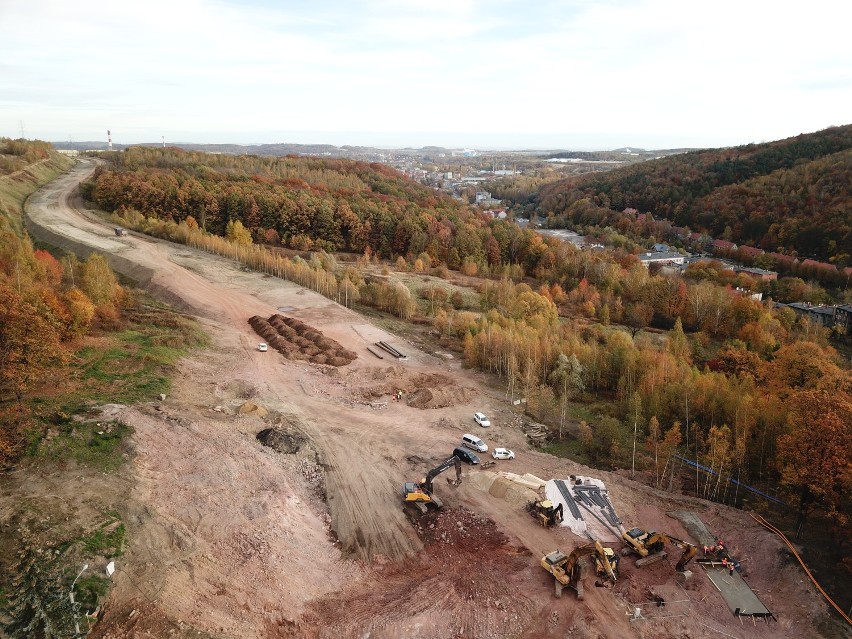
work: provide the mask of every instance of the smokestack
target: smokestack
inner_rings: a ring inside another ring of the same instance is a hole
[[[112,143],[111,136],[111,132],[112,131],[108,130],[108,150],[112,151]]]

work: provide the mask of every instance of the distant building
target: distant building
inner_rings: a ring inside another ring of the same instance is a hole
[[[837,267],[832,264],[811,259],[806,259],[800,263],[799,267],[801,271],[807,271],[827,273],[833,273],[837,272]]]
[[[743,297],[747,297],[756,301],[761,301],[764,293],[758,292],[754,292],[744,288],[740,287],[736,287],[735,292]]]
[[[501,201],[493,198],[490,192],[481,191],[475,193],[475,204],[481,206],[489,207],[496,206],[500,205]]]
[[[831,306],[814,306],[809,303],[803,302],[796,302],[785,305],[789,308],[799,317],[806,317],[811,321],[822,326],[830,327],[834,326],[835,320],[835,307]]]
[[[65,155],[69,157],[76,157],[79,155],[79,151],[75,149],[56,149],[57,152],[61,154]]]
[[[711,244],[713,250],[726,251],[732,251],[737,250],[737,245],[734,243],[729,241],[718,239],[714,239]]]
[[[844,328],[848,335],[852,328],[852,305],[848,304],[836,306],[834,316],[835,324]]]
[[[650,252],[638,255],[638,257],[641,263],[648,267],[652,264],[671,265],[682,265],[687,257],[679,253],[668,251],[662,251],[658,252]]]
[[[798,262],[798,259],[795,257],[783,254],[776,252],[771,252],[767,255],[778,263],[787,267],[791,267]]]

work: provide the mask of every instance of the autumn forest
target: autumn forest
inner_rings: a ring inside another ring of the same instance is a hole
[[[733,276],[707,260],[678,278],[649,271],[625,248],[591,253],[485,215],[408,181],[386,167],[339,160],[213,156],[175,150],[133,149],[114,155],[87,187],[87,196],[129,226],[243,260],[249,266],[297,281],[347,305],[366,305],[413,320],[430,322],[440,333],[442,341],[463,351],[466,364],[499,375],[510,394],[527,396],[530,415],[552,425],[556,446],[568,442],[593,464],[629,465],[634,427],[640,444],[640,465],[650,471],[658,487],[668,486],[676,454],[696,459],[717,473],[761,486],[787,486],[792,497],[827,515],[839,531],[848,524],[849,449],[852,443],[849,369],[832,345],[830,331],[736,291],[738,287],[757,291],[760,285],[743,275]],[[725,483],[703,482],[691,489],[707,497],[731,501],[743,498]],[[432,285],[412,289],[394,278],[394,272],[436,276]],[[384,260],[387,275],[372,278],[365,266]],[[475,297],[458,294],[462,281]]]
[[[408,180],[383,165],[299,157],[272,158],[213,155],[171,149],[133,148],[110,155],[83,189],[86,198],[128,227],[231,257],[255,269],[298,282],[348,306],[372,309],[434,328],[442,348],[456,348],[468,366],[491,372],[504,383],[508,397],[527,397],[526,414],[551,428],[551,449],[600,466],[637,467],[660,489],[674,485],[680,457],[699,461],[719,477],[733,477],[763,489],[781,489],[786,498],[829,523],[838,533],[848,526],[852,401],[848,364],[835,348],[844,348],[845,337],[740,292],[769,286],[722,269],[712,260],[696,263],[679,276],[648,270],[626,246],[590,252],[485,214]],[[22,229],[19,213],[7,206],[0,266],[4,304],[0,321],[2,336],[2,455],[6,464],[26,453],[27,433],[38,424],[38,415],[21,409],[32,392],[57,372],[89,329],[119,325],[128,294],[97,255],[84,261],[33,248]],[[5,142],[6,181],[34,163],[64,164],[44,145]],[[709,498],[737,504],[745,497],[728,482],[688,482],[682,487]],[[784,276],[764,292],[780,297],[826,293],[818,284]]]

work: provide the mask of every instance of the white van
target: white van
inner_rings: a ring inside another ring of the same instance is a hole
[[[470,434],[464,434],[462,438],[462,445],[475,451],[480,452],[488,452],[488,446],[479,438],[474,435]]]

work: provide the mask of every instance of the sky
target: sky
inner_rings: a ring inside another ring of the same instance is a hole
[[[109,129],[114,143],[316,143],[403,147],[438,146],[485,149],[575,149],[718,147],[774,140],[852,122],[852,47],[849,43],[852,3],[847,0],[717,0],[243,0],[147,0],[140,2],[89,0],[0,0],[0,136],[58,141],[105,140]]]

